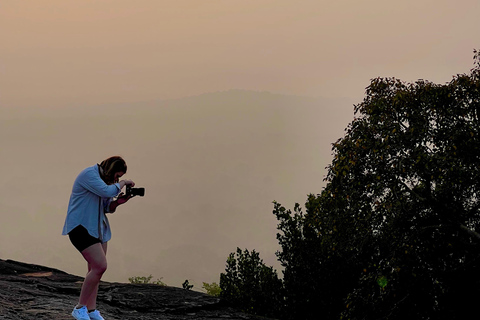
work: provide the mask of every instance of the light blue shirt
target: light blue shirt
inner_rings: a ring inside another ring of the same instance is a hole
[[[104,214],[109,212],[109,207],[113,197],[117,196],[122,189],[118,183],[108,185],[100,178],[99,167],[97,164],[83,170],[77,177],[73,185],[72,191],[69,202],[67,214],[62,234],[66,235],[77,226],[81,225],[86,228],[90,235],[99,239],[103,244],[111,239],[111,232],[107,216]]]

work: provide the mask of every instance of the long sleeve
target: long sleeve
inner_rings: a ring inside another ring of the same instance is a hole
[[[121,190],[120,185],[117,183],[111,185],[107,185],[101,178],[97,172],[91,170],[89,171],[85,171],[79,176],[77,181],[82,187],[91,192],[103,198],[110,198],[118,195]]]
[[[98,168],[98,165],[94,165],[83,170],[77,177],[73,185],[72,191],[69,202],[67,214],[62,234],[66,235],[72,230],[79,225],[84,226],[92,236],[100,239],[104,242],[108,241],[111,237],[111,232],[108,220],[105,213],[110,211],[108,207],[113,197],[118,195],[121,190],[119,183],[108,185],[101,179]]]

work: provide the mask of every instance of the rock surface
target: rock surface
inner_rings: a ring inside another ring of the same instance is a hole
[[[98,297],[98,308],[106,320],[118,320],[133,319],[142,320],[165,319],[220,319],[240,320],[260,318],[240,312],[227,306],[220,299],[199,292],[189,291],[180,288],[147,284],[130,284],[101,282]],[[66,273],[62,271],[42,266],[0,259],[0,320],[30,320],[34,319],[69,320],[74,319],[70,314],[74,305],[77,303],[83,278]]]

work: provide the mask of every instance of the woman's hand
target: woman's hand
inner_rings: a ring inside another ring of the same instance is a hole
[[[135,183],[131,180],[123,180],[125,183],[125,185],[129,185],[130,187],[134,187],[135,185]]]
[[[114,213],[119,205],[121,205],[125,203],[129,200],[135,196],[133,195],[125,195],[123,192],[119,194],[116,200],[111,202],[109,207],[109,211],[110,213]]]
[[[129,185],[130,187],[134,187],[135,185],[135,183],[131,180],[122,180],[119,182],[121,190],[124,186]]]
[[[120,193],[117,199],[117,201],[116,199],[118,205],[121,205],[127,202],[129,202],[127,201],[135,196],[133,195],[125,195],[124,193]]]

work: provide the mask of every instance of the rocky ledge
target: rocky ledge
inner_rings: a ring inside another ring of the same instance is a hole
[[[257,317],[243,313],[224,304],[220,299],[201,293],[174,287],[162,286],[151,284],[132,284],[101,282],[98,298],[98,306],[106,320],[122,320],[133,319],[137,320],[170,319],[196,319],[200,320],[227,319],[233,320],[258,319]],[[36,319],[63,320],[69,320],[73,319],[70,314],[73,307],[77,302],[83,278],[69,274],[65,272],[47,267],[0,259],[0,320]]]

